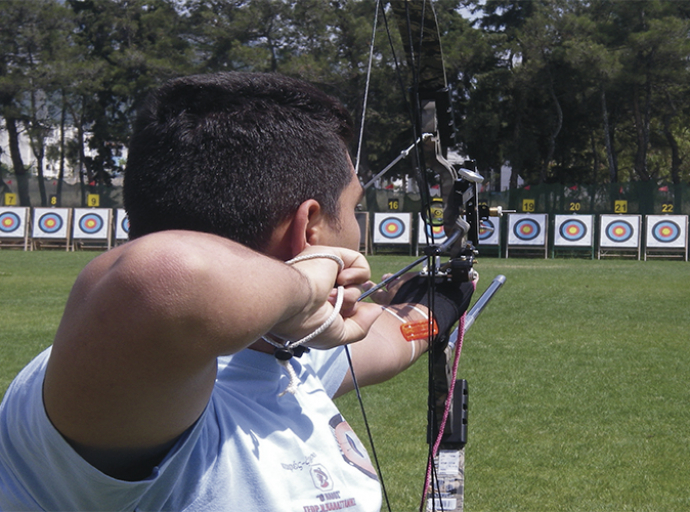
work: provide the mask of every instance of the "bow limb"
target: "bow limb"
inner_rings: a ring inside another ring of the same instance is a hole
[[[399,0],[391,2],[405,48],[408,66],[413,74],[412,99],[416,133],[431,133],[417,144],[418,181],[424,208],[423,218],[426,225],[428,259],[426,269],[431,298],[437,281],[449,280],[458,283],[472,279],[478,227],[472,225],[476,211],[477,183],[481,177],[474,181],[468,180],[466,173],[459,176],[461,158],[454,149],[455,135],[449,89],[446,78],[437,20],[431,3],[424,0],[411,1]],[[464,475],[464,448],[467,430],[466,421],[467,381],[455,381],[464,331],[461,317],[459,333],[455,345],[442,341],[429,339],[428,457],[427,468],[420,509],[461,511],[463,507]],[[450,246],[451,260],[444,270],[438,264],[440,249],[434,245],[433,228],[442,225],[446,234],[456,239]],[[443,464],[444,472],[437,471],[439,464]],[[439,333],[442,338],[449,333]],[[428,332],[434,332],[430,324]]]

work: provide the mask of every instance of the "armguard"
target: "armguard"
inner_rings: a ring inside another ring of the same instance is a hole
[[[433,297],[433,309],[430,305],[430,297],[427,277],[418,275],[412,278],[402,285],[392,300],[391,304],[409,303],[424,305],[432,311],[437,324],[439,333],[434,342],[446,344],[451,329],[469,307],[475,284],[471,281],[458,284],[444,280],[436,284]]]

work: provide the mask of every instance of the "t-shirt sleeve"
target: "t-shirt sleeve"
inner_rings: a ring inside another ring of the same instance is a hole
[[[340,387],[347,373],[349,365],[348,364],[344,345],[327,350],[318,350],[312,349],[308,354],[312,368],[317,377],[321,380],[323,386],[328,395],[332,398]]]

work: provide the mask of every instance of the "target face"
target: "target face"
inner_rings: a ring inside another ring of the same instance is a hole
[[[98,208],[79,208],[74,210],[74,223],[73,238],[78,239],[105,240],[109,238],[110,221],[112,212],[110,209]]]
[[[419,213],[418,218],[418,244],[442,244],[447,239],[443,225],[435,225],[426,223],[423,216]]]
[[[19,229],[21,225],[21,221],[20,216],[13,212],[5,212],[0,215],[0,233],[4,233],[6,234],[13,233]]]
[[[405,225],[399,218],[390,217],[385,219],[380,223],[379,227],[379,231],[381,235],[385,238],[392,239],[396,239],[403,235],[405,231]]]
[[[578,215],[568,214],[566,215],[556,215],[554,219],[554,246],[561,247],[591,247],[593,243],[593,215]]]
[[[639,249],[640,241],[640,229],[641,215],[600,215],[600,247],[620,249]]]
[[[541,232],[541,228],[539,224],[534,220],[530,219],[522,219],[514,224],[513,231],[517,239],[525,241],[531,241],[537,238]]]
[[[384,244],[408,244],[411,242],[410,237],[411,231],[412,213],[406,213],[395,214],[391,213],[375,213],[374,218],[373,242]]]
[[[652,229],[651,233],[654,239],[661,243],[670,243],[678,239],[681,233],[681,229],[679,225],[672,221],[660,221]]]
[[[54,213],[46,213],[39,218],[38,223],[40,230],[47,234],[54,234],[58,232],[62,229],[64,222],[61,216]]]
[[[584,238],[588,232],[587,227],[581,220],[576,219],[572,219],[565,222],[561,224],[559,231],[560,236],[565,240],[572,242],[578,241]]]
[[[480,223],[478,235],[478,243],[481,245],[500,245],[500,222],[496,220],[486,219],[480,219]]]
[[[491,238],[494,233],[496,229],[493,222],[488,219],[481,219],[480,222],[480,227],[478,237],[480,241],[485,241]]]
[[[427,225],[426,227],[426,231],[429,237],[435,239],[433,240],[438,240],[445,237],[445,231],[443,225],[439,226]]]
[[[82,216],[78,223],[79,228],[83,233],[88,234],[97,234],[103,228],[104,224],[103,218],[98,215],[90,213]]]
[[[508,245],[517,245],[544,246],[547,240],[546,233],[547,233],[548,219],[546,214],[510,214],[508,221]]]
[[[646,231],[646,247],[664,249],[677,249],[686,248],[688,244],[687,236],[688,216],[684,215],[649,215],[646,219],[647,228]]]
[[[124,209],[117,209],[115,215],[116,213],[116,220],[114,224],[115,232],[115,238],[118,240],[127,240],[128,238],[130,228],[129,219]]]
[[[622,220],[617,220],[608,224],[605,231],[607,238],[616,243],[623,243],[631,239],[634,234],[633,226],[629,222]]]

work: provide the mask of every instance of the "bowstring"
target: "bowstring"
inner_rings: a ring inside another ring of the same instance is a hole
[[[351,355],[348,345],[345,345],[345,351],[352,380],[362,416],[369,443],[381,486],[382,491],[388,512],[392,512],[384,479],[369,422],[366,413],[364,404],[359,385],[357,380]],[[380,6],[385,17],[385,11],[378,0],[376,2],[369,58],[361,118],[360,129],[355,167],[355,171],[358,175],[362,150],[364,129],[370,84],[375,41],[378,24],[378,13]]]
[[[372,67],[374,52],[374,48],[376,37],[376,33],[378,25],[378,13],[380,2],[380,0],[376,1],[374,20],[370,45],[370,49],[365,87],[360,126],[357,151],[356,155],[355,172],[359,175],[359,168],[362,150],[364,131],[370,85]]]

